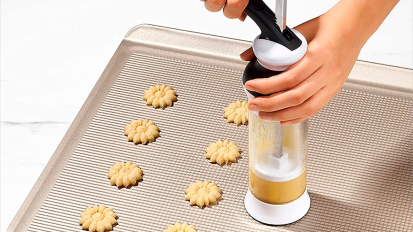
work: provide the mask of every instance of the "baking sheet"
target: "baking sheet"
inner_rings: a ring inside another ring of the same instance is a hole
[[[412,70],[361,62],[357,62],[344,88],[322,111],[310,120],[308,166],[308,188],[312,202],[309,213],[298,222],[285,226],[269,226],[258,223],[247,214],[243,205],[243,199],[248,187],[247,177],[248,173],[247,126],[229,125],[223,117],[223,109],[228,103],[238,100],[246,100],[241,81],[242,72],[246,63],[239,60],[238,55],[250,46],[248,42],[148,25],[133,28],[122,42],[47,166],[7,231],[81,231],[78,221],[80,213],[88,206],[103,204],[113,208],[120,218],[113,231],[163,231],[169,223],[184,222],[194,225],[199,232],[210,231],[411,231],[413,218],[412,135]],[[191,207],[185,199],[184,191],[188,184],[197,180],[208,180],[216,182],[223,189],[223,199],[216,205],[202,209]],[[119,161],[130,161],[138,163],[144,172],[143,181],[136,187],[119,189],[111,185],[106,175],[110,166]],[[228,139],[237,143],[242,150],[242,157],[237,163],[221,167],[206,160],[204,148],[219,139]],[[124,125],[139,118],[147,118],[156,122],[162,132],[155,142],[146,145],[133,145],[123,134]],[[178,101],[164,110],[149,108],[141,98],[144,90],[158,83],[173,86],[178,95]]]

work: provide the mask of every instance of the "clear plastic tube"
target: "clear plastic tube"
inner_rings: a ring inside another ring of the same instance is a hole
[[[250,111],[249,116],[249,187],[252,193],[257,199],[270,204],[284,204],[293,201],[301,196],[304,192],[306,188],[306,179],[308,132],[308,119],[300,123],[286,126],[281,126],[279,122],[265,120],[261,120],[255,112]]]

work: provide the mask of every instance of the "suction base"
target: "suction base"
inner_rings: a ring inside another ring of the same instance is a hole
[[[250,216],[256,220],[262,223],[270,225],[284,225],[292,223],[300,219],[307,214],[310,207],[310,198],[306,188],[305,192],[299,197],[299,198],[292,202],[286,204],[278,205],[268,204],[261,201],[254,197],[249,188],[245,197],[244,202],[245,207]]]

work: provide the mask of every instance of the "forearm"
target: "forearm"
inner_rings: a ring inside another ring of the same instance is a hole
[[[328,29],[334,28],[337,32],[356,44],[361,48],[364,44],[379,27],[384,20],[398,2],[400,0],[342,0],[320,18],[320,20],[328,20],[328,22],[323,22],[323,24],[333,26]]]

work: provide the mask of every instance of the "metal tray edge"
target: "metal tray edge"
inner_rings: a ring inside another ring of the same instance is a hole
[[[181,50],[185,50],[197,53],[210,54],[227,58],[231,58],[235,62],[244,62],[239,59],[239,54],[243,51],[240,47],[246,49],[250,47],[252,43],[247,41],[212,35],[200,33],[165,27],[148,24],[141,24],[133,28],[126,34],[125,39],[137,42],[143,42],[164,47],[172,47]],[[382,88],[409,93],[413,93],[413,71],[412,69],[393,66],[358,60],[348,78],[347,83],[366,85],[371,87]],[[217,46],[222,49],[215,49]],[[389,75],[396,78],[389,78]],[[202,39],[202,44],[199,43]]]

